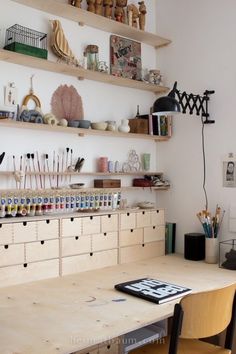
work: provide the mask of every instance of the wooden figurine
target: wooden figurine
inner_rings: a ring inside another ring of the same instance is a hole
[[[104,16],[111,19],[112,18],[112,14],[113,0],[103,0],[104,12]]]
[[[114,13],[116,21],[124,23],[126,23],[126,14],[124,9],[127,5],[127,0],[116,0],[116,4],[115,13]]]
[[[82,0],[68,0],[68,3],[73,6],[80,8],[81,8],[81,4]]]
[[[87,11],[94,13],[95,13],[95,0],[87,0],[88,8],[87,6]]]
[[[95,13],[99,15],[103,15],[103,0],[95,0]]]
[[[138,23],[137,19],[139,18],[139,11],[136,5],[132,4],[131,4],[127,6],[128,16],[129,24],[130,26],[131,16],[132,14],[132,26],[136,28],[138,28]]]
[[[146,7],[144,1],[141,1],[137,3],[141,6],[139,6],[139,26],[140,30],[145,30],[145,19],[147,11],[146,12]]]

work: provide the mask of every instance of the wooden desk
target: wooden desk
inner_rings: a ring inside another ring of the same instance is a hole
[[[54,279],[41,281],[15,286],[0,289],[0,354],[66,354],[74,352],[104,341],[110,338],[114,338],[136,329],[171,316],[176,300],[162,305],[157,305],[113,290],[113,284],[133,279],[148,276],[190,287],[195,291],[207,290],[227,285],[236,281],[235,272],[221,269],[216,265],[209,265],[202,262],[187,261],[177,256],[164,256],[144,261],[111,267],[99,270],[86,272]]]

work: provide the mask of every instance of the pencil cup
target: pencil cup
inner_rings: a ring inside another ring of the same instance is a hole
[[[219,249],[218,240],[217,238],[205,238],[205,262],[208,263],[214,264],[218,262],[218,253]]]

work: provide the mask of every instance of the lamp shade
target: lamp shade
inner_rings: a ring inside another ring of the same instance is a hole
[[[161,97],[157,99],[154,103],[153,108],[153,115],[171,115],[180,113],[181,111],[179,102],[174,98],[169,95],[167,96]]]

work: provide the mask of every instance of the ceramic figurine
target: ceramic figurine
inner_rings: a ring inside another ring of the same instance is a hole
[[[95,0],[95,13],[102,16],[103,14],[103,0]]]
[[[122,118],[121,123],[118,128],[119,131],[121,132],[128,133],[130,131],[129,120],[127,119],[123,119]]]
[[[116,0],[116,4],[115,13],[114,13],[116,21],[124,23],[126,23],[126,19],[125,12],[124,8],[127,6],[127,0]]]
[[[68,3],[73,6],[80,8],[81,8],[81,4],[82,0],[68,0]]]
[[[113,0],[103,0],[104,12],[104,16],[111,19],[112,18],[112,14]]]
[[[147,11],[146,12],[146,7],[144,1],[141,1],[137,4],[141,5],[139,7],[139,26],[140,30],[145,30],[145,19]]]
[[[94,13],[95,13],[95,0],[87,0],[88,8],[87,6],[87,11]]]

